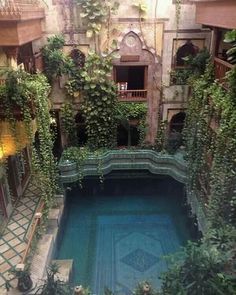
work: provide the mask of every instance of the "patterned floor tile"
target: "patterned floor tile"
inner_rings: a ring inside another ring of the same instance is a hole
[[[17,212],[18,213],[12,216],[12,220],[17,221],[24,217],[22,214]]]
[[[1,286],[5,284],[5,280],[0,276],[0,286]],[[0,289],[0,291],[1,291],[1,290]]]
[[[12,232],[16,235],[17,236],[25,232],[25,229],[22,227],[20,227],[16,229]]]
[[[20,253],[25,250],[26,246],[26,243],[21,243],[21,244],[15,247],[14,250],[19,253]]]
[[[8,243],[11,247],[15,247],[16,246],[20,243],[23,242],[17,238],[15,238],[8,242]]]
[[[13,237],[14,239],[14,235],[10,232],[6,233],[8,234],[3,235],[3,237],[2,238],[6,241],[10,241]]]
[[[12,267],[9,263],[5,262],[4,263],[0,265],[0,273],[2,274],[8,270],[12,268],[10,267]]]
[[[19,224],[15,222],[11,223],[11,224],[7,226],[7,229],[12,231],[18,228],[19,226]]]
[[[18,224],[20,224],[22,226],[27,223],[29,223],[29,219],[25,217],[23,218],[19,220],[18,219]]]
[[[12,249],[7,250],[9,251],[4,252],[3,256],[7,261],[11,258],[16,255],[16,252]]]
[[[17,210],[21,212],[22,212],[26,209],[28,208],[24,205],[20,205],[22,206],[17,207]]]
[[[10,249],[9,245],[7,245],[6,243],[0,246],[0,252],[1,254],[8,250],[9,249]]]
[[[33,215],[32,214],[32,210],[31,209],[27,209],[23,211],[22,210],[22,214],[25,216]]]
[[[21,259],[21,256],[17,255],[15,256],[10,259],[9,258],[9,263],[14,266],[15,265],[19,263],[20,263]]]
[[[23,198],[17,203],[10,220],[8,224],[4,236],[0,240],[0,288],[4,287],[5,280],[12,279],[8,272],[12,267],[21,262],[24,252],[26,248],[26,244],[24,238],[39,201],[40,194],[38,188],[34,184],[30,183],[24,194]],[[10,285],[16,286],[17,282],[16,280],[12,280]]]

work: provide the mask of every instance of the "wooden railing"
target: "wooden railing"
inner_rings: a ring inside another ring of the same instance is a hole
[[[216,57],[214,58],[215,72],[215,78],[221,83],[222,83],[227,87],[225,84],[225,79],[227,72],[233,69],[234,65],[231,64],[223,60]]]
[[[34,216],[34,219],[31,225],[30,226],[29,235],[27,239],[27,245],[22,258],[21,263],[24,264],[28,254],[30,250],[31,244],[37,228],[39,226],[43,209],[44,207],[44,202],[42,201],[37,209],[37,211]]]
[[[119,99],[121,101],[146,101],[147,99],[147,90],[122,90],[118,91]]]

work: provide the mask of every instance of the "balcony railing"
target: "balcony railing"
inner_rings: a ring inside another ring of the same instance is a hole
[[[231,64],[223,60],[216,57],[214,58],[215,72],[215,78],[227,88],[226,82],[225,80],[227,72],[234,68],[234,65]]]
[[[146,101],[147,99],[147,90],[120,90],[119,92],[118,90],[119,101]]]
[[[12,20],[33,19],[43,18],[44,16],[44,10],[40,5],[40,1],[38,0],[0,0],[0,20],[5,21]]]

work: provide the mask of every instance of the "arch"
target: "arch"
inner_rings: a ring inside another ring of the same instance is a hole
[[[81,51],[80,50],[75,48],[71,50],[69,56],[70,54],[70,56],[73,60],[76,66],[80,68],[83,68],[85,63],[85,54]]]
[[[181,133],[183,129],[186,116],[186,113],[182,111],[180,112],[176,113],[178,114],[173,115],[170,121],[169,127],[169,131],[172,132],[177,132]]]
[[[184,58],[188,56],[192,56],[195,57],[199,50],[199,48],[193,44],[191,40],[187,40],[187,42],[183,45],[178,48],[176,55],[176,66],[184,66],[185,63]]]
[[[85,118],[82,112],[80,111],[79,110],[75,116],[76,130],[78,140],[78,144],[83,146],[84,145],[87,143],[87,138],[86,125]]]

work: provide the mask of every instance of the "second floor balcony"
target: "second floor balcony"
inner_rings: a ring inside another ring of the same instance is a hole
[[[44,10],[42,6],[41,8],[40,1],[38,0],[2,0],[4,1],[0,1],[0,21],[17,21],[21,20],[38,19],[44,18]]]
[[[128,101],[133,102],[140,101],[138,102],[147,100],[147,90],[143,89],[138,89],[134,90],[119,90],[118,93],[118,97],[119,101]]]
[[[223,60],[219,58],[215,57],[214,59],[215,77],[219,82],[220,83],[227,89],[226,76],[229,71],[234,68],[234,65],[231,64],[226,61]]]
[[[45,15],[44,9],[41,5],[40,0],[0,0],[0,46],[19,46],[40,38],[41,38],[42,34],[41,21]]]

